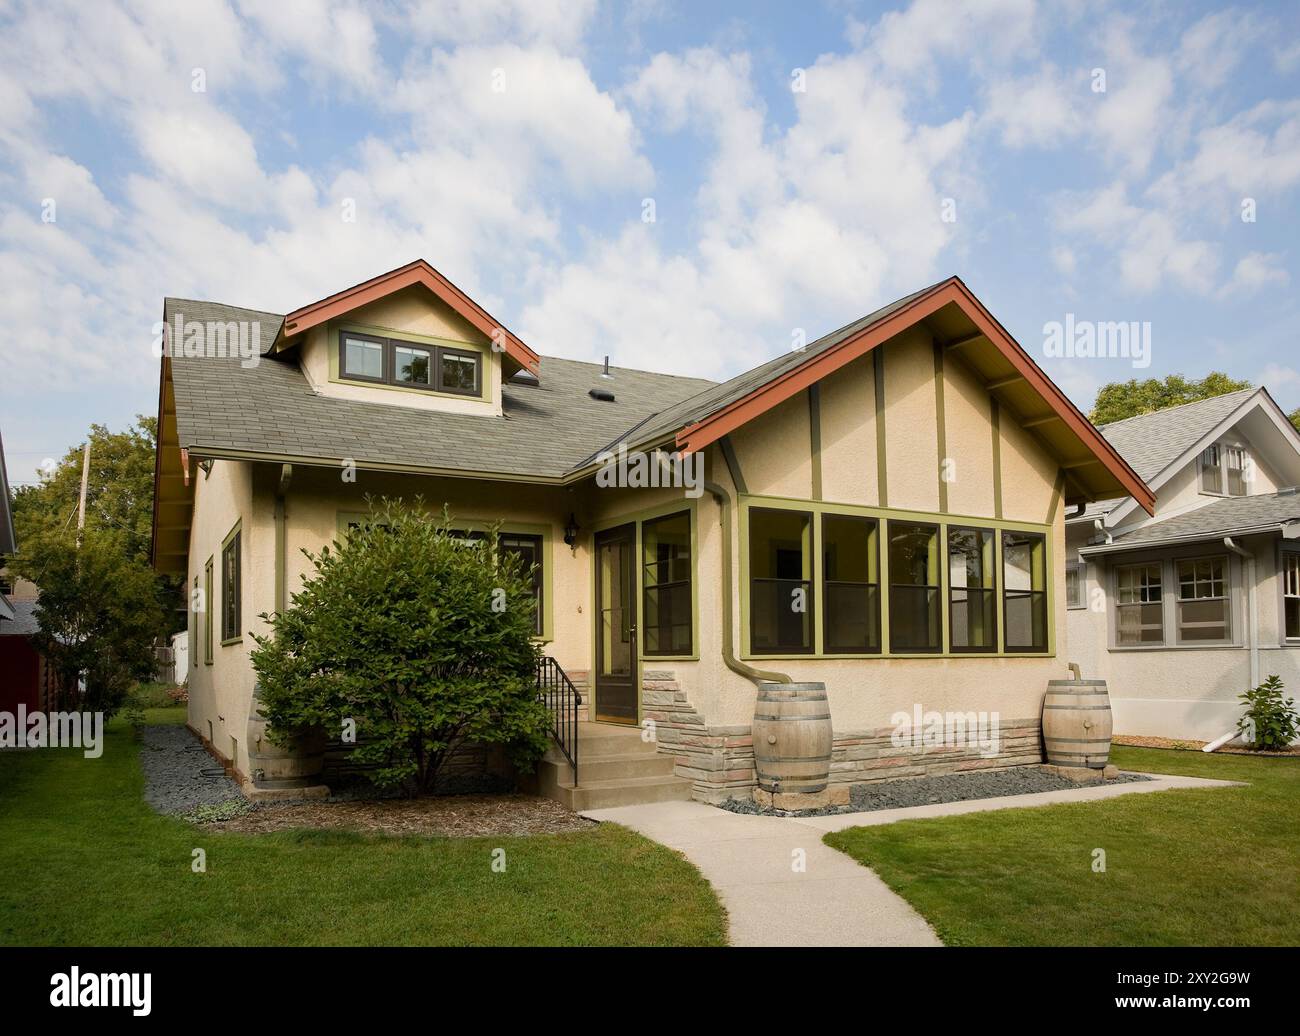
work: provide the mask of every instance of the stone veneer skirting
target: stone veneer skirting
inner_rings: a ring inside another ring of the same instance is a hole
[[[642,721],[653,720],[660,751],[676,756],[675,774],[692,780],[695,799],[715,803],[731,798],[750,798],[757,784],[751,726],[710,726],[691,705],[672,671],[645,670],[642,682]],[[1043,762],[1039,717],[1001,721],[999,754],[985,759],[977,747],[937,747],[899,748],[891,743],[892,727],[861,731],[834,731],[830,786],[865,783],[899,777],[945,774],[978,769],[999,769]]]

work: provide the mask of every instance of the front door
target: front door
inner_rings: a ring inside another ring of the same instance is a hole
[[[595,716],[596,720],[635,724],[638,719],[638,689],[635,546],[635,525],[629,524],[596,535],[596,603],[597,631],[595,681]]]

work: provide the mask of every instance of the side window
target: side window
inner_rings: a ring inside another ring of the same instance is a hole
[[[989,529],[949,526],[948,531],[949,615],[950,642],[952,651],[988,652],[997,650],[996,607],[994,580],[994,557],[995,533]]]
[[[941,649],[939,530],[936,525],[891,521],[887,525],[889,548],[889,631],[891,652],[937,652]]]
[[[1179,643],[1224,642],[1230,638],[1230,604],[1227,579],[1228,565],[1226,556],[1195,559],[1182,559],[1177,562],[1178,584],[1177,623],[1177,638]]]
[[[881,631],[878,523],[875,519],[838,515],[824,515],[822,521],[823,583],[823,646],[826,653],[878,653],[881,649]]]
[[[1283,607],[1284,633],[1287,640],[1300,640],[1300,553],[1288,552],[1282,554]]]
[[[642,529],[643,570],[643,629],[645,656],[687,654],[692,652],[692,595],[693,563],[691,553],[691,512],[681,512],[643,522]]]
[[[1120,567],[1117,571],[1117,604],[1116,643],[1121,646],[1159,645],[1164,643],[1162,570],[1160,564],[1143,564]]]
[[[1066,569],[1066,604],[1069,609],[1081,609],[1086,607],[1086,563],[1079,561],[1067,562]]]
[[[1218,494],[1223,493],[1220,459],[1220,447],[1215,444],[1208,447],[1202,452],[1200,460],[1200,488],[1202,492]]]
[[[237,530],[227,541],[222,550],[222,639],[223,643],[240,639],[241,615],[241,576],[240,549],[241,533]]]
[[[811,653],[814,649],[812,583],[812,514],[803,512],[752,507],[749,512],[750,641],[754,653],[776,652]]]
[[[1046,539],[1042,534],[1007,530],[1002,535],[1005,638],[1007,651],[1041,652],[1047,649]]]

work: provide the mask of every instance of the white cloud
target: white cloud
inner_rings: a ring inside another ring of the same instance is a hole
[[[1222,298],[1242,297],[1252,295],[1271,285],[1284,286],[1288,284],[1290,279],[1288,271],[1282,266],[1280,255],[1272,253],[1251,252],[1238,261],[1230,278],[1219,290],[1218,296]]]
[[[469,43],[487,43],[507,39],[523,44],[548,43],[562,49],[574,47],[580,42],[596,12],[596,0],[420,0],[400,15],[418,39],[451,42],[462,45]]]

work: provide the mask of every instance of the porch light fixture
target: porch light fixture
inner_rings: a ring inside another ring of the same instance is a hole
[[[572,552],[576,555],[576,545],[579,528],[575,515],[572,512],[564,530],[564,543],[571,548]]]

